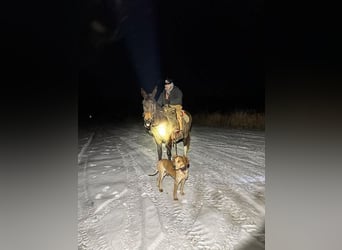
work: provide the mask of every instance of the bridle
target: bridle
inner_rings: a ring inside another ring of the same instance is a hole
[[[142,115],[144,120],[144,127],[149,130],[153,127],[157,125],[158,124],[154,124],[154,116],[156,109],[156,103],[151,100],[145,100],[144,99],[143,104],[144,111]],[[147,102],[150,103],[149,108],[144,108],[146,107],[145,105]]]

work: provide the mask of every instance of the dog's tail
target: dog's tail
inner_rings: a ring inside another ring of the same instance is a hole
[[[147,174],[150,176],[154,176],[160,171],[156,170],[156,172],[152,174]]]

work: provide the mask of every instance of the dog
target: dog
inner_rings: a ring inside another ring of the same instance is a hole
[[[185,182],[188,178],[189,172],[189,166],[190,166],[188,157],[176,155],[172,157],[172,160],[164,159],[159,160],[157,164],[157,168],[155,173],[151,174],[148,175],[150,176],[154,176],[158,173],[160,174],[159,175],[157,179],[157,185],[159,189],[160,192],[163,192],[162,184],[163,178],[167,175],[171,176],[174,180],[174,184],[173,197],[174,200],[178,200],[177,193],[179,186],[180,188],[181,195],[184,195],[184,186]]]

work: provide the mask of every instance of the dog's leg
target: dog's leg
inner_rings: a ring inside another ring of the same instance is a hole
[[[161,185],[162,175],[160,172],[159,175],[157,179],[157,185],[159,189],[160,192],[163,192],[163,188],[162,190]]]
[[[174,183],[174,189],[173,196],[174,200],[178,200],[177,193],[179,183],[176,181]]]
[[[183,179],[182,181],[181,179],[180,186],[181,195],[182,195],[186,194],[184,193],[184,189],[185,179]]]
[[[160,173],[159,177],[158,178],[158,187],[160,192],[163,192],[162,183],[163,180],[166,174],[167,173]]]

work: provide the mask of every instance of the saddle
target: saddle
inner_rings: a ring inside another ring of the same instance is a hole
[[[183,130],[181,133],[180,129],[180,125],[179,122],[180,122],[177,118],[177,113],[176,108],[168,106],[164,106],[163,109],[164,109],[164,113],[170,123],[171,123],[174,130],[172,133],[171,137],[174,142],[176,142],[184,138]],[[189,117],[185,112],[184,110],[181,110],[180,115],[181,119],[186,123],[189,123]]]
[[[179,125],[178,123],[176,109],[172,107],[166,105],[163,107],[164,111],[164,112],[170,123],[174,125],[174,127],[179,127]],[[185,112],[184,110],[181,110],[181,115],[183,120],[187,123],[189,123],[189,117]]]

